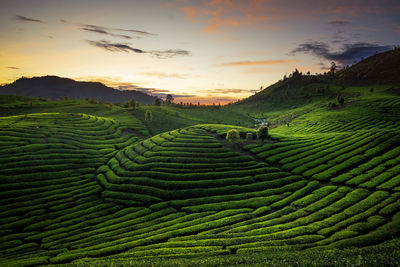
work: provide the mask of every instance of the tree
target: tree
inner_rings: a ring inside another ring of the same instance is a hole
[[[335,63],[335,62],[332,61],[331,63],[330,72],[332,76],[335,72],[337,67],[337,65]]]
[[[152,114],[150,110],[146,110],[145,115],[145,121],[151,121],[152,119]]]
[[[240,136],[238,131],[234,129],[232,129],[227,132],[226,139],[231,142],[234,143],[241,138],[240,137]]]
[[[262,140],[263,143],[265,139],[269,137],[268,131],[268,127],[266,126],[260,126],[257,131],[257,134],[258,138]]]
[[[157,99],[155,100],[154,105],[159,106],[161,105],[161,100],[159,98],[155,98]]]
[[[173,96],[170,94],[169,93],[166,97],[166,101],[169,103],[172,103],[174,100]]]
[[[136,100],[132,98],[132,99],[128,101],[128,107],[134,108],[134,109],[140,105],[135,101]]]

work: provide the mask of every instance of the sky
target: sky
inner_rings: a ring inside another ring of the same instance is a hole
[[[138,90],[162,97],[172,93],[176,102],[209,103],[223,104],[247,97],[277,81],[297,68],[302,72],[321,73],[326,72],[333,60],[338,66],[350,65],[377,52],[386,51],[400,44],[400,0],[394,0],[231,0],[113,0],[0,0],[0,84],[10,83],[22,76],[26,77],[52,75],[86,81],[98,81],[119,90]]]

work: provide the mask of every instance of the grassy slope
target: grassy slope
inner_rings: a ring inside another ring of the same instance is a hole
[[[105,150],[96,162],[97,172],[91,171],[85,177],[97,191],[92,201],[101,200],[109,211],[77,224],[73,217],[66,221],[63,231],[55,235],[57,216],[41,208],[20,218],[18,214],[9,218],[18,227],[11,231],[3,227],[3,263],[20,258],[21,264],[30,263],[63,262],[84,257],[97,257],[109,254],[118,254],[112,258],[98,261],[84,260],[75,264],[107,264],[111,262],[128,265],[191,265],[262,264],[267,261],[272,264],[309,264],[316,256],[313,251],[280,253],[246,255],[262,250],[269,251],[286,243],[285,249],[294,250],[320,246],[317,253],[321,264],[328,264],[337,256],[339,264],[348,265],[361,263],[374,264],[375,259],[370,257],[371,251],[385,254],[378,257],[379,263],[394,264],[399,261],[398,241],[376,247],[345,252],[321,249],[381,243],[398,235],[400,172],[396,165],[400,155],[399,130],[400,99],[387,93],[389,86],[374,86],[374,92],[368,91],[371,86],[348,87],[330,86],[329,93],[318,96],[310,102],[305,98],[294,108],[291,102],[272,111],[256,101],[209,112],[206,108],[187,109],[171,106],[142,106],[137,111],[115,107],[111,110],[105,105],[94,105],[73,101],[43,102],[26,100],[17,102],[3,101],[0,112],[4,115],[46,112],[84,113],[111,118],[120,122],[114,133],[116,152]],[[249,125],[248,114],[255,117],[264,117],[278,127],[270,131],[274,138],[281,141],[263,145],[255,141],[246,141],[234,147],[219,138],[229,127],[207,125],[162,134],[132,146],[116,139],[123,132],[145,139],[147,128],[151,135],[204,122]],[[38,128],[41,136],[18,139],[24,145],[43,142],[47,128]],[[334,109],[327,109],[327,103],[335,100],[338,93],[345,98],[345,104]],[[50,225],[39,225],[32,229],[20,226],[33,220],[42,220],[44,215]],[[18,133],[18,127],[32,127],[38,125],[34,116],[29,126],[7,123],[11,118],[2,120]],[[154,121],[148,124],[143,119],[145,110],[152,110]],[[131,224],[127,224],[128,209],[137,209]],[[312,205],[318,198],[327,206],[327,210]],[[150,257],[154,254],[176,259],[162,261]],[[182,254],[189,256],[204,256],[192,259],[182,259]],[[63,213],[63,206],[56,206],[53,211]],[[49,129],[55,128],[50,118],[46,123]],[[336,203],[335,196],[345,198],[343,203]],[[281,191],[262,190],[283,186]],[[2,164],[23,164],[7,161],[6,156]],[[108,127],[104,121],[94,128]],[[284,121],[290,121],[290,126],[279,126]],[[214,177],[211,172],[217,172],[218,179],[206,180]],[[96,147],[84,140],[86,148]],[[78,122],[71,125],[79,133]],[[132,175],[147,178],[131,180]],[[231,253],[239,255],[211,257]],[[72,137],[91,140],[89,136]],[[83,232],[82,241],[74,239],[73,235],[79,238]],[[169,228],[168,221],[178,228]],[[126,170],[140,171],[136,175]],[[281,101],[277,98],[272,107]],[[2,177],[11,175],[6,171]],[[93,183],[95,172],[97,184]],[[246,109],[245,115],[238,115]],[[19,116],[21,122],[27,119]],[[228,172],[236,169],[239,173]],[[96,227],[100,220],[104,223]],[[211,146],[213,153],[208,155]]]
[[[249,126],[253,123],[252,119],[245,115],[228,110],[208,107],[181,107],[177,105],[164,105],[159,107],[152,105],[141,105],[138,109],[124,108],[117,105],[110,106],[109,104],[91,104],[84,100],[50,101],[46,101],[35,98],[20,97],[14,96],[0,96],[0,116],[4,116],[35,113],[57,112],[74,113],[82,113],[116,119],[122,123],[130,123],[131,119],[136,121],[138,120],[145,124],[151,135],[201,123],[220,123]],[[144,118],[146,110],[151,110],[153,117],[152,122],[145,122]]]

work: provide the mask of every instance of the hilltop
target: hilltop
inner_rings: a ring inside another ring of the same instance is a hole
[[[361,61],[360,62],[342,70],[337,73],[337,77],[343,81],[348,83],[357,84],[400,84],[400,47],[392,50],[381,53],[378,53]]]
[[[141,92],[133,90],[125,91],[117,90],[98,82],[88,82],[76,81],[72,79],[55,76],[45,76],[41,77],[25,78],[23,77],[10,84],[0,87],[0,94],[7,95],[13,95],[43,98],[49,98],[53,100],[66,98],[86,99],[93,98],[97,100],[101,99],[105,102],[113,103],[120,102],[126,102],[133,98],[138,102],[144,104],[153,104],[156,98]]]
[[[376,54],[361,61],[351,66],[340,70],[334,73],[328,73],[312,75],[301,73],[296,69],[293,73],[272,85],[251,96],[231,105],[234,106],[242,106],[248,104],[259,102],[263,102],[264,109],[272,109],[289,108],[295,103],[302,104],[324,98],[336,96],[339,90],[346,86],[361,85],[391,85],[400,83],[400,47],[392,50]]]

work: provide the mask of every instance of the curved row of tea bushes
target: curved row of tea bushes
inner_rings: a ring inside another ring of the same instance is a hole
[[[122,210],[124,206],[103,202],[100,196],[102,190],[95,178],[95,172],[98,167],[103,164],[115,153],[115,149],[130,145],[138,140],[134,134],[123,134],[125,127],[115,120],[83,114],[49,113],[42,113],[0,118],[0,139],[3,143],[0,148],[0,230],[1,234],[0,243],[1,251],[0,258],[5,259],[32,253],[36,256],[43,253],[43,257],[32,260],[32,264],[36,262],[42,262],[59,253],[45,248],[46,241],[59,235],[70,236],[78,232],[82,232],[104,220],[114,218],[114,214]]]

